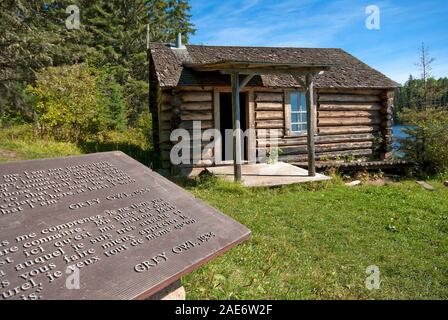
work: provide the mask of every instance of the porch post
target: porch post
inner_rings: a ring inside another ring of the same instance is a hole
[[[234,172],[234,181],[241,181],[242,176],[241,167],[241,143],[240,106],[240,101],[239,97],[240,89],[239,75],[238,72],[232,72],[231,75],[232,99],[232,105],[233,139],[233,150]]]
[[[315,114],[313,106],[313,75],[308,73],[305,78],[306,86],[306,98],[307,120],[307,138],[308,160],[308,176],[312,177],[316,176],[315,161],[315,143],[314,139],[315,129]]]

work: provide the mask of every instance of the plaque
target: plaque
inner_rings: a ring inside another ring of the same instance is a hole
[[[239,243],[249,238],[250,232],[247,228],[194,197],[188,192],[121,152],[108,152],[95,154],[54,159],[26,161],[0,165],[0,300],[19,299],[139,299],[147,298]]]

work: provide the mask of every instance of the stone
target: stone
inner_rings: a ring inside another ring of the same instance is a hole
[[[250,237],[250,230],[194,197],[180,187],[121,152],[109,152],[81,156],[0,164],[0,300],[23,299],[144,299],[158,295],[158,299],[185,299],[185,291],[179,281],[183,276]]]
[[[348,183],[345,183],[346,186],[351,187],[356,186],[361,184],[361,181],[360,180],[356,180]]]
[[[444,186],[448,187],[448,180],[444,182]]]
[[[429,191],[435,191],[436,189],[431,185],[424,181],[417,181],[417,183],[425,189]]]

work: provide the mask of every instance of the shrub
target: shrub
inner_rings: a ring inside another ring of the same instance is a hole
[[[147,147],[152,147],[153,145],[153,129],[152,116],[150,112],[148,111],[144,111],[138,118],[136,122],[136,128],[140,134],[144,139],[145,143],[149,146]]]
[[[430,109],[423,111],[417,111],[406,109],[400,114],[400,118],[404,120],[410,127],[402,131],[410,136],[404,139],[400,139],[400,145],[399,149],[405,156],[405,158],[415,161],[419,169],[429,174],[444,172],[448,169],[448,110],[438,109]]]
[[[123,131],[127,128],[126,106],[123,96],[123,88],[115,81],[111,71],[105,68],[99,69],[85,65],[72,65],[74,66],[51,67],[43,70],[38,73],[35,86],[28,86],[24,94],[33,105],[37,116],[37,121],[42,134],[47,134],[58,140],[77,142],[83,141],[107,130]]]
[[[35,137],[34,130],[33,126],[29,124],[24,124],[26,125],[19,125],[4,127],[0,127],[0,141],[15,140],[19,140],[19,139],[27,141],[32,141]]]
[[[30,120],[22,111],[12,107],[5,107],[4,110],[0,111],[0,128],[4,127],[8,127],[12,126],[25,124],[29,122],[30,122]]]
[[[116,82],[112,70],[105,68],[98,69],[91,67],[90,69],[93,74],[97,76],[97,86],[102,97],[103,103],[105,107],[104,114],[106,125],[108,130],[115,130],[122,131],[126,129],[127,125],[127,109],[122,86]]]
[[[85,153],[113,151],[119,150],[127,154],[133,158],[148,166],[153,162],[153,155],[151,151],[150,146],[146,138],[138,128],[129,128],[125,131],[114,131],[112,130],[103,132],[97,136],[93,136],[79,144],[82,149]]]
[[[37,74],[36,86],[27,86],[26,92],[32,95],[34,108],[37,115],[38,124],[43,134],[48,134],[59,140],[72,141],[77,142],[84,139],[87,135],[97,133],[105,128],[106,123],[105,114],[106,114],[100,90],[97,87],[97,78],[91,74],[87,66],[83,65],[75,65],[71,66],[52,67],[44,69]]]

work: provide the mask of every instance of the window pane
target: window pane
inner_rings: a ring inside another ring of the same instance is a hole
[[[295,123],[299,122],[299,114],[297,113],[292,113],[291,116],[291,122]]]
[[[298,93],[291,93],[290,98],[291,107],[291,111],[299,111],[298,98]]]
[[[301,131],[306,132],[307,130],[307,124],[305,123],[306,124],[302,124],[300,130]]]
[[[290,114],[291,130],[292,132],[303,133],[307,132],[307,123],[306,100],[306,95],[301,92],[290,93],[290,99],[291,107]]]
[[[292,124],[292,128],[291,126],[292,131],[296,132],[299,131],[299,125],[297,124]]]
[[[302,93],[300,94],[300,98],[301,104],[300,102],[301,110],[305,112],[306,112],[306,95]]]

